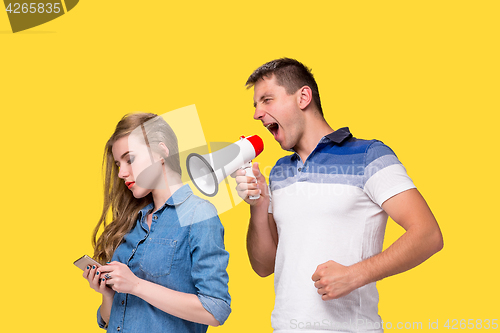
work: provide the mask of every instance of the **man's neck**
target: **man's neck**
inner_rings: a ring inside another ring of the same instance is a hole
[[[319,142],[324,136],[329,134],[333,132],[333,130],[323,117],[316,117],[306,120],[306,127],[303,135],[298,144],[294,147],[294,151],[299,155],[303,163],[315,148]]]

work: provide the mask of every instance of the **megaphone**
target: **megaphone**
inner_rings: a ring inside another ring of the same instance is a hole
[[[254,135],[246,137],[242,136],[240,140],[226,147],[215,152],[202,155],[196,153],[192,153],[187,157],[186,164],[188,173],[193,183],[200,192],[207,196],[212,197],[217,194],[219,185],[226,177],[241,168],[245,168],[246,176],[254,177],[251,166],[251,161],[263,151],[263,141],[259,136]],[[249,197],[252,199],[258,199],[261,195]]]

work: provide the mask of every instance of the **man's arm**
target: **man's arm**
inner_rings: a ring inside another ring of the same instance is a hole
[[[278,241],[277,228],[272,214],[268,213],[268,209],[270,200],[269,193],[265,177],[261,173],[258,167],[258,163],[254,163],[252,169],[257,178],[246,177],[244,170],[238,170],[235,174],[235,179],[238,185],[236,188],[240,197],[250,204],[250,214],[251,212],[249,227],[247,235],[247,250],[252,267],[257,274],[262,277],[266,277],[274,272],[275,259]],[[260,194],[260,198],[254,200],[247,197]]]
[[[408,270],[420,264],[443,248],[443,238],[436,220],[426,202],[417,189],[410,189],[394,196],[383,203],[382,207],[392,219],[406,230],[403,235],[384,251],[372,257],[350,266],[344,266],[333,261],[329,261],[323,264],[319,265],[312,277],[316,287],[323,300],[335,299],[347,295],[352,291],[365,285]]]
[[[255,211],[257,207],[251,206],[251,215],[247,237],[247,250],[252,267],[257,274],[262,277],[265,277],[274,273],[275,261],[277,246],[277,228],[272,214],[267,213],[267,207],[264,213],[266,214],[265,219],[263,213],[258,213]]]

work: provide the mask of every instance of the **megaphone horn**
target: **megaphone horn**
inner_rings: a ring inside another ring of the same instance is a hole
[[[207,196],[211,197],[217,195],[219,183],[223,181],[226,177],[242,167],[246,167],[247,176],[253,176],[251,169],[251,161],[263,151],[263,141],[259,136],[254,135],[246,137],[242,136],[240,140],[226,147],[215,152],[203,155],[192,153],[187,157],[186,164],[188,173],[193,183],[200,192]],[[258,197],[250,197],[256,200]],[[248,170],[248,163],[250,163],[250,167]]]

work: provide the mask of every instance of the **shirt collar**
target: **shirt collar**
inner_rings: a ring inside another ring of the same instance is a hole
[[[318,149],[319,146],[323,146],[323,144],[329,141],[335,143],[335,144],[339,144],[348,139],[352,137],[352,135],[350,132],[348,127],[343,127],[325,136],[321,139],[316,147],[313,151],[317,149]],[[295,153],[294,154],[292,158],[299,158],[299,155],[298,155],[293,148],[289,150]]]
[[[163,205],[159,210],[158,208],[159,212],[161,210],[166,206],[178,206],[187,200],[193,193],[189,185],[187,184],[186,184],[174,192],[171,196]],[[154,202],[152,202],[139,211],[139,218],[147,214],[150,210],[154,208]]]
[[[173,193],[171,197],[167,200],[165,204],[171,206],[177,206],[181,204],[187,200],[193,193],[189,185],[188,184],[184,184],[184,185]]]
[[[335,143],[338,144],[342,143],[345,140],[352,137],[352,135],[350,132],[348,127],[343,127],[325,136],[325,138],[326,138]]]

